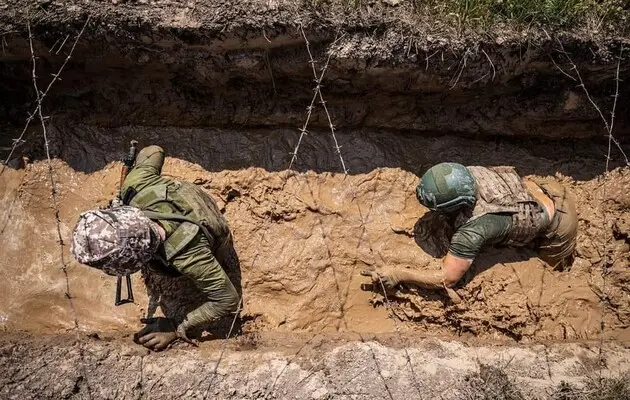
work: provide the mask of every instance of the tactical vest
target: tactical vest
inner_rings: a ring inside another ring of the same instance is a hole
[[[504,243],[513,246],[525,246],[541,234],[550,222],[544,215],[544,210],[528,191],[513,167],[496,167],[490,168],[473,166],[467,167],[474,177],[476,182],[476,201],[471,217],[465,222],[469,222],[486,214],[508,213],[512,215],[512,227]]]
[[[213,198],[196,185],[188,182],[172,181],[171,182],[146,188],[134,194],[128,199],[124,199],[129,205],[142,209],[148,218],[159,221],[164,220],[180,222],[179,226],[163,243],[163,255],[158,253],[151,264],[160,272],[166,275],[176,276],[180,275],[171,264],[171,260],[189,243],[195,238],[200,231],[206,236],[213,252],[217,249],[230,234],[227,222],[222,214]],[[151,206],[161,202],[168,202],[178,213],[162,213],[150,211]]]

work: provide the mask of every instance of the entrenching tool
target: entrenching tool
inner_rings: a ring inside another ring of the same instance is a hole
[[[127,175],[135,162],[137,151],[137,147],[138,142],[135,140],[131,140],[128,154],[122,159],[123,165],[121,171],[119,187],[119,192]],[[117,276],[117,281],[115,299],[115,306],[117,306],[128,303],[133,303],[134,301],[131,278],[130,275],[125,275],[127,290],[127,299],[121,299],[122,276]]]

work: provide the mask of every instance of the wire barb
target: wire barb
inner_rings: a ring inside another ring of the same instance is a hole
[[[334,143],[334,148],[339,156],[342,169],[345,175],[349,174],[345,164],[336,135],[335,128],[321,91],[323,78],[327,70],[333,53],[330,51],[323,67],[318,75],[315,65],[317,61],[314,58],[310,48],[310,43],[303,29],[303,25],[300,25],[300,31],[304,39],[309,58],[308,62],[311,66],[315,83],[315,87],[313,88],[314,94],[309,106],[307,108],[307,117],[301,130],[300,128],[301,133],[294,151],[289,166],[291,170],[297,158],[298,151],[311,118],[313,109],[317,98],[319,98],[319,102],[322,106],[327,118],[328,123]],[[345,35],[341,35],[334,40],[330,46],[332,46]]]
[[[68,54],[56,74],[52,74],[53,78],[49,83],[43,92],[36,88],[37,102],[33,111],[29,113],[24,127],[21,133],[17,139],[14,139],[14,144],[8,155],[4,161],[2,172],[6,166],[20,143],[25,143],[24,137],[32,120],[41,113],[41,104],[55,82],[60,79],[61,74],[65,68],[71,57],[79,40],[82,36],[90,20],[91,16],[88,16],[82,28],[78,34]],[[32,39],[33,39],[30,25],[30,21],[27,25],[29,36],[29,41],[31,52],[32,61],[34,63],[36,59],[33,48]],[[35,66],[33,66],[33,79],[36,80],[37,74],[36,76]]]
[[[70,288],[69,276],[67,270],[67,263],[64,249],[65,245],[61,231],[61,222],[59,207],[57,183],[50,153],[50,148],[48,134],[46,124],[48,117],[43,115],[42,104],[44,98],[63,69],[89,21],[89,17],[75,40],[70,53],[57,74],[50,82],[45,91],[40,91],[38,86],[37,77],[37,65],[33,42],[33,36],[31,28],[30,21],[27,21],[27,26],[32,65],[32,81],[37,103],[35,110],[27,117],[26,125],[20,137],[13,142],[16,144],[23,140],[22,137],[30,122],[37,116],[41,125],[51,187],[51,196],[54,216],[56,224],[56,230],[57,238],[56,242],[59,246],[61,269],[64,275],[66,287],[64,295],[68,300],[72,314],[78,349],[81,361],[82,375],[85,380],[88,397],[92,400],[92,395],[89,383],[82,340],[79,333],[79,323],[77,313]],[[15,145],[7,159],[8,160],[15,149]]]

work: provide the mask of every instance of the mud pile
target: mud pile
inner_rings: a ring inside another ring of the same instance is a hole
[[[408,19],[409,4],[389,7],[377,2],[381,14],[279,1],[224,2],[220,1],[36,1],[31,9],[11,0],[0,6],[1,53],[0,58],[0,156],[9,162],[0,173],[0,257],[6,278],[0,284],[0,365],[3,396],[99,397],[191,396],[225,398],[354,398],[365,394],[398,399],[422,382],[419,397],[462,398],[488,370],[479,359],[504,372],[499,382],[516,379],[525,397],[539,398],[562,381],[579,382],[605,367],[615,374],[627,371],[625,342],[630,338],[630,170],[620,148],[628,153],[630,77],[630,57],[615,62],[627,39],[509,29],[467,37]],[[243,311],[225,357],[215,338],[227,334],[223,323],[204,337],[199,351],[177,347],[166,355],[148,355],[127,341],[150,309],[147,293],[165,284],[170,292],[161,298],[161,313],[176,314],[196,300],[197,292],[184,278],[166,282],[134,276],[135,303],[114,308],[115,279],[76,263],[69,254],[69,235],[81,211],[105,204],[116,194],[122,156],[130,140],[163,146],[168,156],[163,174],[199,185],[216,198],[232,229],[242,274]],[[384,294],[361,290],[361,271],[386,265],[437,270],[446,237],[438,220],[426,231],[426,209],[417,202],[414,191],[420,175],[430,166],[443,160],[482,166],[514,165],[523,176],[553,177],[568,186],[578,201],[579,231],[576,259],[571,269],[556,272],[536,258],[532,249],[487,249],[457,290],[464,301],[455,306],[439,293],[406,288]],[[62,74],[44,100],[47,144],[39,124],[23,125],[35,106],[27,19],[31,27],[39,88],[45,87],[64,61],[78,32],[86,26]],[[590,101],[595,101],[607,117],[619,94],[614,121],[618,143],[607,141],[601,117]],[[329,115],[313,97],[313,60],[319,75]],[[442,339],[518,343],[527,347],[468,346]],[[604,347],[570,344],[546,347],[546,341],[610,341]],[[308,113],[311,124],[300,135]]]
[[[420,218],[426,211],[413,196],[418,176],[399,168],[378,168],[366,174],[271,172],[258,168],[209,172],[200,165],[169,157],[163,174],[199,184],[215,197],[232,227],[241,267],[244,298],[245,330],[304,331],[321,332],[340,331],[385,332],[394,330],[394,322],[388,318],[383,299],[360,290],[360,271],[386,265],[414,268],[440,268],[439,260],[424,251],[414,238]],[[601,336],[600,320],[604,320],[607,338],[629,339],[630,306],[628,300],[628,200],[629,170],[618,169],[603,177],[580,181],[557,175],[577,196],[580,221],[577,258],[570,271],[553,271],[527,250],[491,249],[476,260],[473,272],[460,292],[465,304],[456,307],[436,293],[417,291],[389,294],[394,312],[404,329],[429,335],[472,334],[477,337],[555,339],[594,339]],[[3,234],[8,237],[3,251],[7,269],[15,279],[3,281],[3,291],[14,295],[4,297],[1,306],[5,330],[61,331],[73,325],[60,263],[55,221],[50,208],[50,187],[46,162],[35,162],[18,171],[7,169],[2,176]],[[112,307],[114,279],[75,263],[64,248],[71,294],[82,328],[89,331],[131,330],[148,305],[145,297],[134,306]],[[62,234],[65,242],[81,210],[104,204],[114,195],[120,164],[112,163],[93,173],[82,173],[55,159],[53,166],[56,175]],[[505,143],[501,152],[479,151],[484,165],[520,150]],[[545,171],[546,162],[521,149],[520,162]],[[597,161],[578,159],[573,166]],[[146,292],[137,281],[137,294]],[[445,139],[435,139],[435,144],[444,144]],[[611,273],[602,277],[603,266]],[[571,161],[561,168],[571,168]]]

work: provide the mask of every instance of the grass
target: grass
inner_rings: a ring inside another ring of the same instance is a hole
[[[612,378],[590,378],[583,387],[575,387],[565,382],[561,383],[551,397],[552,400],[626,400],[630,399],[630,374]]]
[[[396,6],[400,8],[410,4],[419,18],[436,19],[445,23],[453,23],[461,30],[468,28],[478,29],[500,24],[541,27],[546,29],[583,30],[594,32],[612,32],[617,33],[630,32],[630,0],[403,0]],[[382,4],[384,0],[371,1],[361,0],[305,0],[313,5],[322,7],[341,6],[349,10],[368,10],[375,4]]]
[[[415,0],[416,9],[428,11],[433,13],[445,15],[455,19],[460,26],[467,25],[472,26],[487,25],[497,23],[504,23],[522,25],[534,25],[542,27],[570,29],[580,25],[587,26],[595,30],[612,30],[627,26],[630,22],[630,0],[458,0],[432,1]]]
[[[485,364],[480,364],[478,373],[473,374],[467,377],[470,387],[466,393],[464,398],[471,400],[524,400],[526,399],[517,387],[501,369]]]
[[[600,378],[593,373],[585,378],[584,384],[578,386],[563,382],[551,390],[552,391],[541,399],[547,400],[630,400],[630,373],[614,377]],[[462,398],[470,400],[527,400],[532,399],[541,400],[540,397],[531,397],[523,394],[512,379],[500,368],[485,364],[479,364],[479,371],[466,377],[469,386],[464,390]]]

